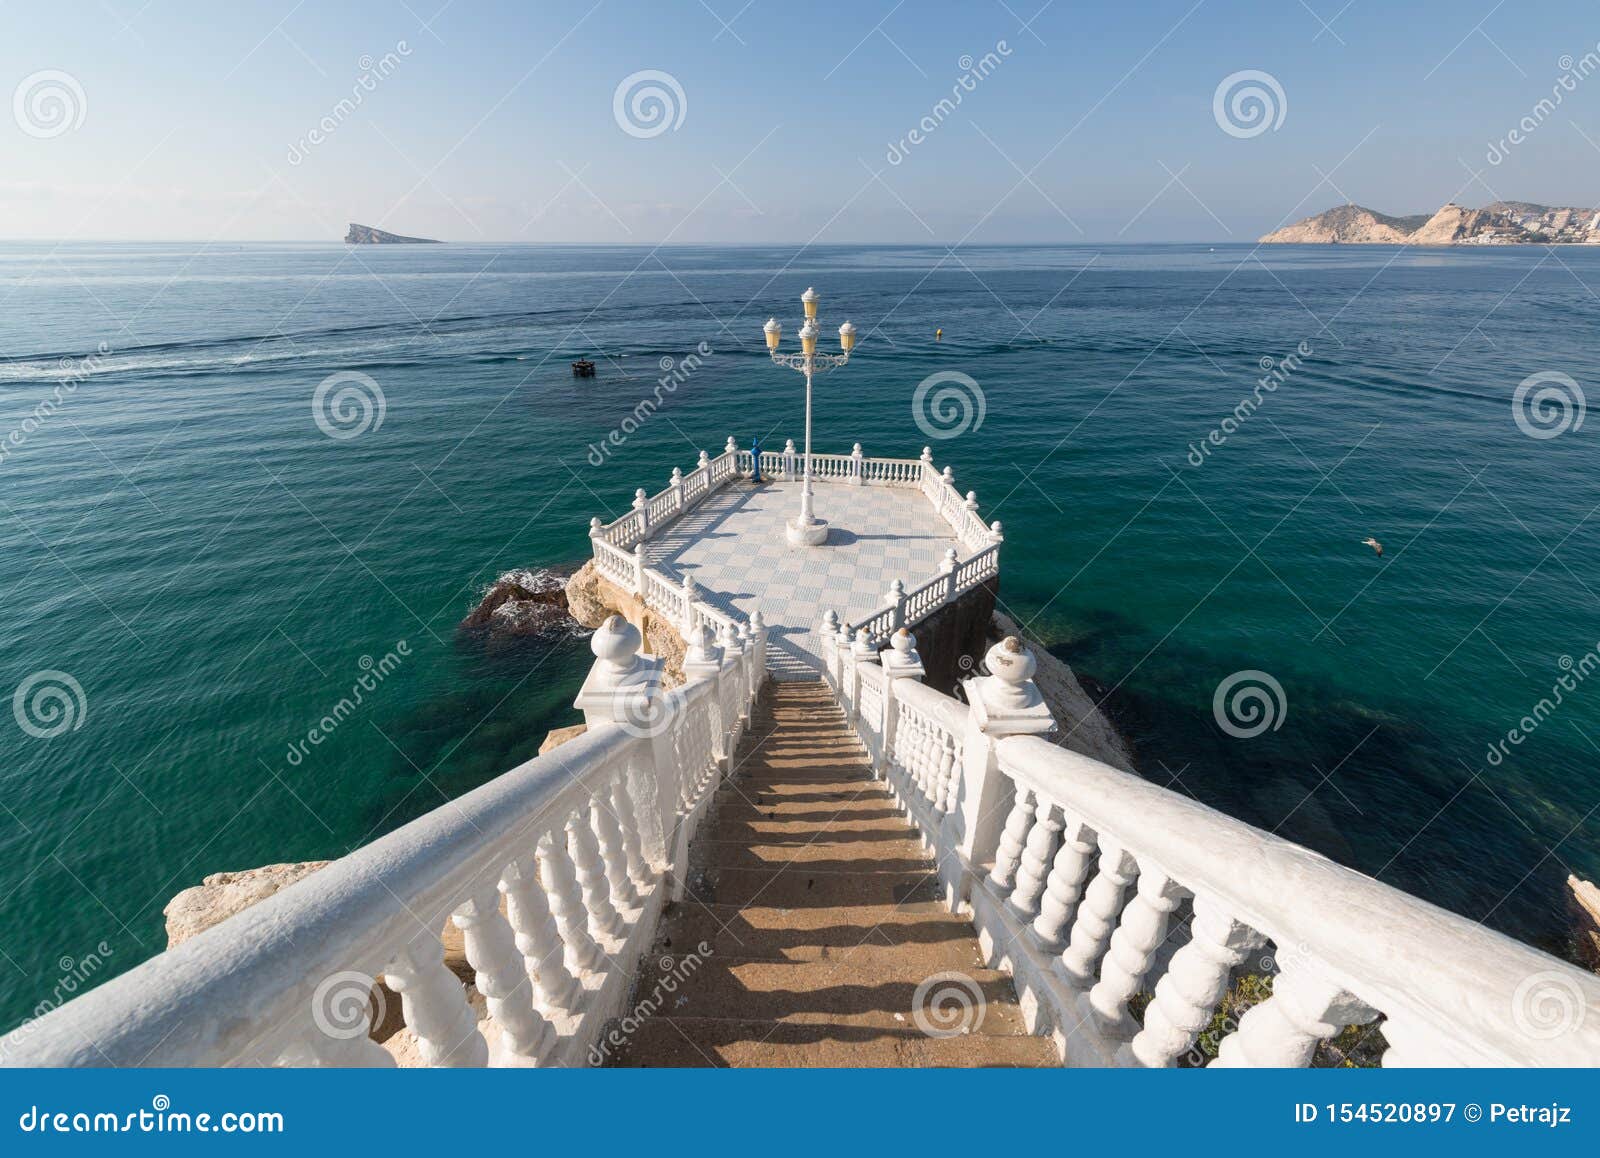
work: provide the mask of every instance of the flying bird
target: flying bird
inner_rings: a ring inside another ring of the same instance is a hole
[[[1383,547],[1381,543],[1371,536],[1363,540],[1361,544],[1371,547],[1379,558],[1383,555]]]

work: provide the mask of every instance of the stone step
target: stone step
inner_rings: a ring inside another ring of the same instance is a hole
[[[959,1035],[934,1038],[914,1029],[890,1029],[657,1016],[642,1022],[611,1056],[611,1064],[626,1067],[849,1067],[898,1068],[1052,1067],[1059,1064],[1054,1045],[1046,1038],[1026,1036]]]
[[[705,839],[716,841],[761,840],[767,842],[779,840],[804,841],[826,836],[829,840],[868,843],[906,838],[910,831],[903,816],[842,816],[817,820],[804,818],[770,819],[760,813],[751,813],[739,818],[725,819],[714,814],[703,831]]]
[[[940,899],[941,889],[931,864],[916,871],[859,873],[807,871],[803,864],[773,869],[751,869],[708,867],[691,870],[687,888],[688,898],[697,903],[742,906],[755,904],[784,909],[906,904]]]
[[[746,869],[775,869],[786,866],[803,866],[809,871],[861,873],[880,872],[926,872],[929,868],[928,858],[920,841],[912,837],[886,840],[869,845],[859,842],[830,840],[825,829],[813,839],[789,843],[764,843],[757,837],[724,841],[709,840],[701,842],[699,861],[707,867]]]
[[[972,1036],[1027,1035],[1009,976],[990,969],[947,971],[913,961],[897,963],[873,959],[854,960],[778,961],[767,959],[674,956],[649,961],[636,983],[633,1008],[658,1006],[658,1016],[917,1030],[918,1005],[936,1027],[962,1027]]]
[[[984,962],[967,920],[949,913],[940,902],[921,902],[900,906],[844,906],[807,909],[782,909],[760,905],[741,907],[679,903],[664,920],[654,949],[656,957],[701,951],[703,945],[710,956],[795,961],[829,960],[915,962],[932,971],[982,969]]]

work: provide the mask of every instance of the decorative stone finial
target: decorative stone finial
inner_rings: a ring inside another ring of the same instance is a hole
[[[671,474],[671,484],[676,487],[682,487],[683,477],[681,468],[674,467]]]
[[[727,656],[737,656],[742,653],[738,638],[731,624],[725,622],[720,625],[717,637],[718,644]]]
[[[760,633],[764,633],[766,629],[766,623],[763,615],[760,609],[755,609],[751,614],[749,618],[749,627],[752,635],[756,635]]]
[[[953,468],[947,465],[943,470],[942,477],[945,483],[953,486],[954,480]]]
[[[784,453],[791,455],[796,453],[796,447],[793,439],[787,439],[784,446]]]
[[[1003,532],[1002,523],[997,520],[991,523],[990,528],[991,533],[995,540],[999,541],[1003,539]]]
[[[725,453],[737,453],[737,445],[734,437],[730,435],[727,440],[724,450]]]
[[[709,457],[707,451],[701,450],[698,456],[697,469],[703,469],[709,465]]]
[[[862,446],[859,442],[853,443],[852,456],[858,458],[863,456],[863,450]]]
[[[926,446],[922,449],[921,456],[921,461],[931,465],[932,459],[931,446]]]
[[[926,672],[915,646],[915,639],[903,626],[891,636],[888,649],[880,655],[880,660],[887,676],[895,679],[908,678],[920,679]]]
[[[886,596],[887,602],[897,605],[904,599],[904,583],[899,578],[892,580]]]
[[[821,629],[824,634],[830,636],[836,636],[838,631],[839,619],[836,611],[830,609],[823,614],[822,625]]]
[[[601,521],[598,517],[591,517],[589,525],[591,537],[601,534],[603,525]]]
[[[979,505],[975,491],[970,490],[967,492],[965,504],[967,510],[976,512]]]
[[[686,600],[691,600],[695,597],[696,591],[696,583],[692,576],[686,574],[682,581],[682,590]]]
[[[851,646],[852,653],[858,661],[876,661],[877,655],[870,643],[870,638],[866,628],[862,627],[857,630]]]
[[[940,566],[941,571],[947,573],[956,569],[958,565],[958,555],[955,547],[947,548],[941,561]]]
[[[642,641],[641,632],[620,615],[611,614],[591,636],[591,649],[595,657],[615,673],[624,673],[632,670]]]
[[[644,508],[648,499],[647,492],[642,488],[636,489],[632,505],[634,509],[639,510]]]
[[[723,652],[715,645],[713,631],[702,622],[686,634],[686,650],[682,666],[686,678],[697,678],[716,674],[721,665]]]
[[[985,662],[998,687],[992,684],[985,699],[991,706],[1018,709],[1029,708],[1040,701],[1040,695],[1031,682],[1037,667],[1036,657],[1014,636],[1008,636],[986,652]]]

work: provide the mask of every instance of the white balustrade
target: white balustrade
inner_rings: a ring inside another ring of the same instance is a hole
[[[1240,973],[1265,973],[1270,994],[1223,1031],[1216,1066],[1305,1066],[1320,1044],[1347,1028],[1381,1020],[1384,1065],[1600,1066],[1600,978],[1128,773],[1063,748],[1036,734],[1050,724],[1031,682],[1034,660],[1023,648],[1000,644],[985,659],[993,675],[966,681],[966,704],[909,680],[888,680],[879,718],[867,709],[878,685],[844,625],[831,640],[832,619],[823,622],[827,680],[868,749],[887,736],[886,779],[937,859],[949,906],[972,917],[994,964],[1015,974],[1031,1030],[1055,1037],[1068,1065],[1171,1066],[1190,1056]],[[1187,915],[1187,938],[1168,939],[1175,917]],[[891,673],[893,648],[883,654],[884,673]],[[947,796],[938,782],[948,766]]]
[[[608,1019],[622,1014],[668,895],[686,878],[688,838],[707,807],[703,791],[686,805],[684,784],[701,785],[731,746],[760,684],[745,657],[715,658],[667,695],[653,679],[659,661],[639,655],[640,633],[614,616],[591,639],[597,660],[578,699],[589,726],[585,733],[311,874],[277,894],[34,1021],[5,1057],[6,1064],[28,1066],[393,1065],[394,1054],[368,1037],[368,1001],[379,977],[399,994],[405,1031],[425,1066],[582,1065]],[[458,927],[488,1018],[480,1021],[459,978],[446,963],[442,936],[447,920]],[[749,658],[761,650],[764,628],[750,630]]]

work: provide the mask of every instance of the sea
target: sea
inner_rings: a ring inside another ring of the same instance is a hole
[[[13,709],[0,725],[0,1023],[11,1025],[164,949],[163,906],[210,873],[340,856],[533,757],[548,730],[577,721],[571,703],[591,657],[581,630],[501,638],[458,627],[500,573],[580,565],[592,515],[609,520],[706,450],[802,437],[802,378],[768,361],[761,325],[776,316],[792,349],[805,288],[819,291],[826,346],[846,319],[862,336],[849,366],[817,380],[817,448],[915,458],[926,445],[1005,531],[1001,601],[1032,644],[1070,662],[1132,743],[1140,775],[1525,942],[1572,955],[1566,877],[1600,874],[1600,490],[1595,473],[1600,417],[1583,418],[1600,318],[1600,252],[1579,247],[1422,250],[1346,246],[644,247],[70,242],[0,244],[0,689]]]

